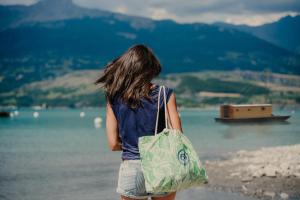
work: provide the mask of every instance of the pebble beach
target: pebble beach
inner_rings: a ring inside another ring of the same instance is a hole
[[[230,154],[228,158],[223,160],[209,161],[205,162],[209,179],[208,187],[215,190],[221,190],[240,193],[246,196],[255,197],[259,199],[300,199],[300,144],[293,145],[263,148],[251,151],[241,150]]]

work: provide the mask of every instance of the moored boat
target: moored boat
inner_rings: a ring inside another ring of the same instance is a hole
[[[291,115],[273,115],[272,112],[272,105],[270,104],[225,104],[220,106],[220,117],[216,117],[215,120],[219,122],[224,122],[228,123],[235,122],[280,122],[287,120],[290,116]]]

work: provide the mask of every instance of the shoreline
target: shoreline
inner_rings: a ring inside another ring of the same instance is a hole
[[[300,199],[300,144],[294,145],[262,148],[257,150],[242,150],[229,154],[228,158],[224,160],[206,161],[205,164],[207,170],[207,174],[209,178],[209,183],[204,186],[214,190],[219,190],[232,192],[260,199]]]
[[[23,109],[42,110],[64,109],[71,110],[82,109],[86,110],[98,108],[101,109],[105,109],[105,106],[91,106],[79,107],[59,106],[47,106],[47,107],[39,105],[31,106],[24,106],[6,105],[7,106],[0,105],[0,109],[16,110]],[[219,111],[219,108],[220,104],[215,104],[217,105],[206,105],[193,107],[179,106],[178,105],[178,110],[196,110],[194,109],[201,110],[212,110]],[[274,110],[299,110],[300,108],[300,104],[284,104],[286,105],[280,104],[272,104]]]

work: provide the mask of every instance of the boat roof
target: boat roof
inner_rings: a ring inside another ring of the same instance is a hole
[[[242,107],[257,106],[272,106],[272,104],[228,104],[229,106],[238,107]]]

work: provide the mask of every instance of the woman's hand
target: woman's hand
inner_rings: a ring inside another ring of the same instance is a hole
[[[107,102],[106,111],[106,131],[108,139],[109,146],[112,151],[121,151],[122,149],[122,145],[119,136],[118,131],[118,127],[117,120],[115,116],[111,106],[109,102]]]

